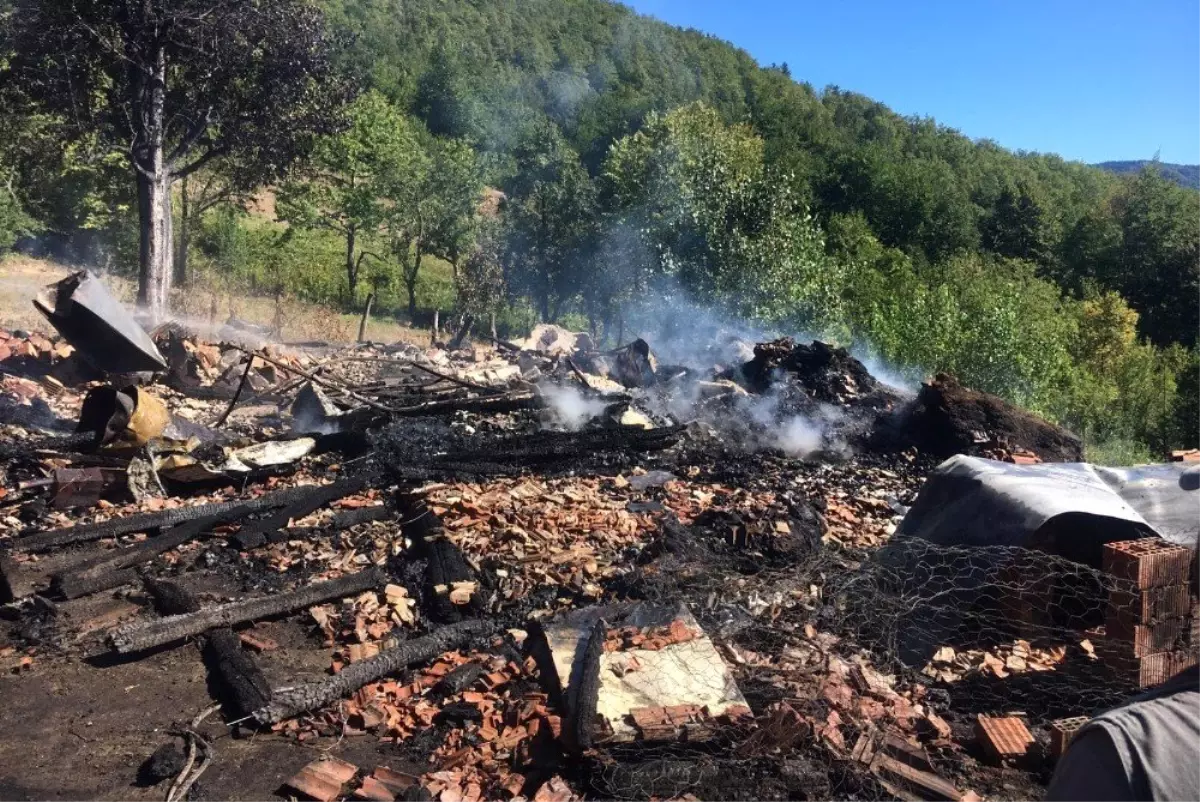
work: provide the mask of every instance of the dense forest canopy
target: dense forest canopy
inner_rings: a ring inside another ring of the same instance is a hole
[[[272,179],[281,224],[247,215],[235,156],[176,191],[176,213],[197,233],[179,249],[200,275],[274,287],[356,309],[373,292],[377,307],[415,312],[431,264],[449,264],[456,290],[438,304],[511,323],[567,319],[613,338],[652,300],[693,303],[760,326],[837,338],[914,374],[950,369],[969,382],[1019,401],[1132,458],[1196,443],[1200,194],[1170,181],[1156,164],[1125,176],[1044,154],[1010,152],[988,140],[973,141],[929,118],[903,117],[869,98],[834,87],[815,89],[782,65],[760,66],[744,51],[703,33],[671,27],[602,0],[325,0],[331,56],[359,90],[340,130],[319,137],[283,180]],[[0,247],[26,233],[55,232],[67,257],[125,267],[136,247],[130,220],[137,199],[122,167],[79,132],[64,132],[53,102],[6,112],[0,154]],[[485,187],[505,193],[496,213],[476,214]],[[12,16],[6,15],[4,49],[13,53]]]

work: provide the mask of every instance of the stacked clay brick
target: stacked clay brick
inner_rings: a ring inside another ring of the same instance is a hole
[[[1129,583],[1128,588],[1110,592],[1106,624],[1105,657],[1116,670],[1140,687],[1158,685],[1197,662],[1197,627],[1200,623],[1196,599],[1191,594],[1189,577],[1193,559],[1192,550],[1154,538],[1109,543],[1104,546],[1102,569],[1118,579]]]

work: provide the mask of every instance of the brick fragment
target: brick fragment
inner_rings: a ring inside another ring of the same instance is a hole
[[[1188,583],[1192,553],[1188,548],[1169,543],[1157,538],[1146,538],[1137,540],[1112,542],[1105,544],[1102,559],[1102,566],[1104,571],[1118,578],[1132,581],[1140,590]]]
[[[419,783],[419,778],[409,774],[397,771],[385,766],[378,766],[371,776],[390,790],[394,795],[401,795],[407,789]]]
[[[369,800],[372,802],[393,802],[395,795],[382,783],[372,776],[364,778],[359,788],[355,790],[354,797],[360,799]]]
[[[341,796],[342,786],[358,772],[354,765],[335,758],[312,762],[304,767],[285,783],[288,787],[318,802],[329,802]]]
[[[509,679],[506,674],[499,672],[492,672],[485,675],[483,679],[486,686],[490,689],[494,689],[507,683]]]
[[[633,708],[628,712],[636,727],[643,728],[649,726],[659,725],[666,722],[667,718],[665,711],[662,707],[640,707],[638,708]]]
[[[745,705],[735,704],[727,707],[721,715],[728,720],[732,721],[748,717],[753,717],[753,713],[750,707]]]
[[[1160,621],[1154,624],[1136,624],[1127,632],[1109,630],[1108,639],[1113,649],[1127,652],[1138,658],[1145,657],[1158,652],[1167,652],[1186,645],[1184,637],[1190,623],[1187,619],[1177,618]]]
[[[1050,725],[1051,747],[1051,756],[1057,759],[1064,754],[1068,745],[1078,732],[1090,719],[1084,716],[1053,720]]]
[[[243,632],[239,634],[239,639],[244,646],[257,652],[263,652],[273,650],[278,648],[278,644],[273,640],[269,638],[249,632]]]
[[[987,755],[997,764],[1003,761],[1015,759],[1024,756],[1028,748],[1034,740],[1023,720],[1015,717],[998,718],[979,715],[976,724],[976,736]]]
[[[518,796],[521,792],[525,783],[525,776],[514,773],[507,776],[501,783],[501,787],[505,789],[511,796]]]
[[[534,802],[569,802],[575,798],[570,788],[561,777],[555,776],[545,783],[538,789],[533,798]]]
[[[682,704],[678,705],[667,706],[662,709],[665,714],[668,721],[673,724],[685,724],[693,720],[700,718],[702,714],[702,707],[691,704]]]

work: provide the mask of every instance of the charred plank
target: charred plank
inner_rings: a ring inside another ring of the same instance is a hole
[[[371,477],[363,476],[335,482],[329,485],[317,488],[309,487],[307,493],[302,497],[290,502],[280,510],[258,521],[249,524],[230,540],[240,549],[248,549],[257,547],[280,539],[277,533],[286,527],[291,519],[305,516],[333,501],[363,490],[369,483]]]
[[[51,585],[52,590],[68,599],[72,599],[120,586],[134,579],[133,571],[123,570],[140,564],[181,545],[209,534],[213,528],[249,513],[241,509],[234,509],[215,515],[186,522],[173,527],[163,534],[135,545],[98,556],[72,566],[70,570],[54,575]]]
[[[92,524],[88,524],[34,533],[19,538],[12,544],[15,551],[40,552],[63,546],[133,533],[151,531],[175,526],[188,522],[220,515],[237,514],[241,516],[287,504],[304,497],[312,492],[312,487],[292,487],[266,494],[256,499],[211,503],[148,513],[141,513]]]
[[[170,616],[153,621],[130,624],[119,628],[109,637],[113,647],[120,653],[139,651],[200,634],[210,629],[271,617],[320,603],[332,599],[353,595],[380,585],[385,580],[382,572],[375,568],[315,584],[288,593],[227,603],[189,613]]]
[[[208,632],[203,639],[202,654],[209,671],[214,672],[227,692],[234,717],[241,718],[270,702],[272,692],[267,679],[249,653],[244,650],[237,635],[231,628],[223,627]],[[146,585],[160,614],[178,615],[198,612],[203,608],[194,594],[174,581],[147,580]]]
[[[366,660],[349,665],[336,675],[323,680],[277,691],[270,703],[253,712],[254,719],[261,724],[271,724],[318,708],[335,700],[349,696],[365,685],[407,667],[430,660],[445,652],[472,644],[493,634],[495,625],[481,620],[470,620],[447,626],[428,635],[408,641]]]
[[[600,687],[601,658],[603,654],[607,627],[603,620],[598,620],[589,634],[582,659],[576,665],[568,685],[569,711],[567,742],[570,747],[580,752],[588,749],[592,746]]]

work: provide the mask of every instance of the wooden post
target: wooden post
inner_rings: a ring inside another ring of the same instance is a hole
[[[434,314],[431,332],[431,345],[436,345],[438,337],[439,327],[439,320],[440,310],[435,309]]]

